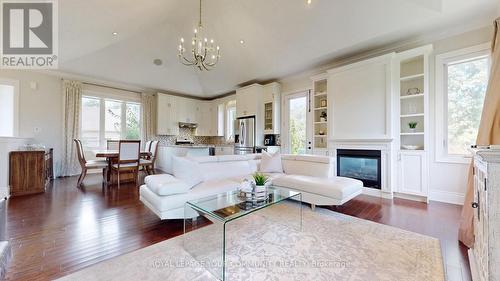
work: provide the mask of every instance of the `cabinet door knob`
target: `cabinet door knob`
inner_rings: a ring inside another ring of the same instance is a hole
[[[474,207],[475,209],[479,207],[479,203],[475,202],[474,202],[471,204],[473,209]]]

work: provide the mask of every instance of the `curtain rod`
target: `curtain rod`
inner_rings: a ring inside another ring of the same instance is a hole
[[[82,84],[94,86],[106,88],[118,90],[123,91],[131,92],[139,94],[142,94],[142,92],[130,90],[122,88],[115,87],[111,86],[102,85],[93,83],[86,82],[82,82]]]
[[[112,89],[123,91],[135,93],[140,94],[142,94],[142,92],[138,91],[130,90],[122,88],[110,86],[103,85],[94,83],[86,82],[81,82],[82,84],[87,85],[95,86],[100,87]],[[67,79],[61,78],[61,80],[65,80]]]

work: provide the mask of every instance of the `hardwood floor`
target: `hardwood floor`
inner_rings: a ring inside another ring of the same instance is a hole
[[[7,280],[51,280],[107,259],[151,245],[178,235],[182,234],[182,220],[166,221],[162,222],[139,201],[138,189],[130,185],[122,184],[120,190],[116,187],[102,188],[99,175],[91,175],[86,178],[82,189],[75,188],[77,177],[60,179],[55,180],[49,190],[44,194],[13,198],[0,202],[0,226],[5,225],[0,231],[0,239],[5,238],[11,240],[13,251],[13,257],[8,270]],[[441,242],[446,270],[450,280],[471,280],[466,249],[457,242],[457,231],[461,207],[447,204],[432,202],[428,205],[421,203],[399,199],[389,200],[366,196],[360,196],[343,206],[329,208],[335,211],[439,238]]]

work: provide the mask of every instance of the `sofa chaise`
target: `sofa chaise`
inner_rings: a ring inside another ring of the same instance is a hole
[[[157,215],[162,219],[179,219],[184,218],[184,206],[187,201],[236,190],[238,189],[243,179],[260,170],[261,166],[261,154],[252,154],[248,155],[233,155],[198,157],[194,158],[184,157],[183,161],[188,161],[188,165],[185,165],[182,171],[183,177],[191,180],[197,177],[200,182],[190,189],[177,189],[183,185],[182,181],[169,174],[150,175],[145,178],[145,184],[140,187],[140,200]],[[282,173],[268,173],[273,185],[301,192],[303,202],[310,203],[313,210],[316,205],[341,205],[362,193],[363,183],[355,179],[334,176],[333,167],[333,158],[323,156],[303,155],[281,155]]]

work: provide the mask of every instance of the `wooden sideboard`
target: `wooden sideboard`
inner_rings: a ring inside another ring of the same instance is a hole
[[[474,199],[472,206],[474,209],[474,233],[475,239],[474,246],[469,250],[469,254],[472,276],[474,281],[496,281],[500,280],[500,240],[500,150],[488,149],[473,150],[474,156]]]
[[[53,178],[53,149],[46,151],[14,151],[10,152],[9,164],[10,178],[9,184],[10,186],[10,196],[16,196],[39,193],[45,192],[46,187]]]

